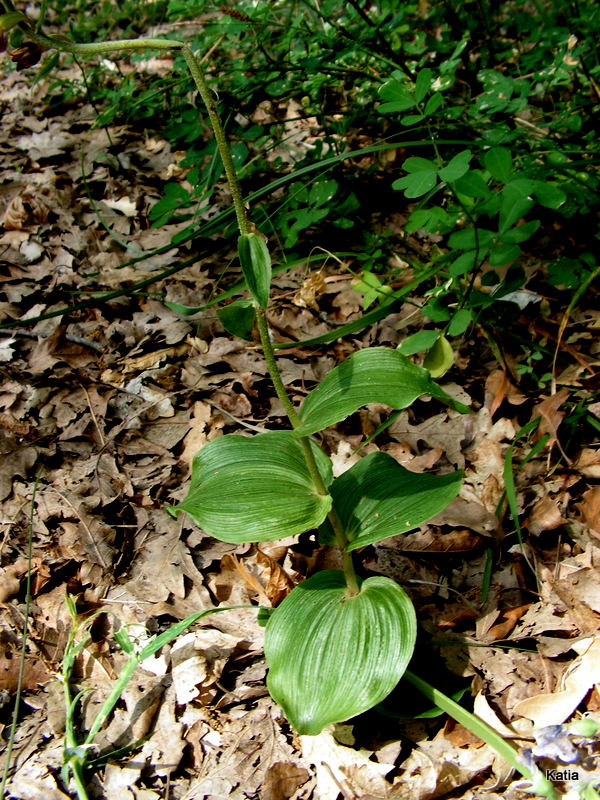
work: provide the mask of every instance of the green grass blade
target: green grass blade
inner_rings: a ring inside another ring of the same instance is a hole
[[[465,709],[449,697],[413,673],[408,670],[404,674],[405,678],[431,701],[450,716],[491,747],[518,772],[527,780],[531,782],[537,793],[552,800],[558,800],[554,788],[550,782],[541,775],[537,768],[531,769],[520,760],[518,752],[514,746],[506,740],[492,728],[473,714]]]

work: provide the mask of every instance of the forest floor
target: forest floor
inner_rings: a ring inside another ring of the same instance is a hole
[[[8,737],[18,679],[24,624],[27,632],[21,699],[7,797],[53,800],[76,795],[61,782],[66,714],[60,676],[73,622],[64,596],[74,599],[81,624],[96,613],[75,663],[74,683],[86,691],[76,725],[87,731],[126,659],[112,638],[116,629],[155,633],[197,611],[219,605],[273,604],[328,557],[310,535],[258,546],[222,544],[165,511],[187,494],[192,457],[205,443],[225,433],[275,429],[285,424],[259,349],[224,332],[213,308],[185,317],[162,302],[198,307],[214,298],[236,269],[231,248],[224,240],[171,245],[172,237],[188,223],[150,228],[147,215],[166,179],[181,176],[178,159],[160,133],[115,126],[95,128],[95,110],[81,101],[49,117],[45,79],[33,85],[27,73],[5,71],[0,85],[2,170],[0,174],[0,316],[8,324],[0,336],[0,404],[2,535],[0,579],[2,738]],[[559,379],[523,393],[477,333],[465,341],[442,385],[472,410],[463,416],[430,400],[399,414],[377,443],[368,442],[361,454],[382,449],[413,471],[465,469],[461,496],[428,525],[363,550],[360,561],[363,574],[386,575],[400,582],[414,601],[421,631],[411,669],[447,693],[459,692],[476,713],[547,767],[575,771],[579,781],[600,782],[597,741],[576,735],[565,724],[585,713],[599,718],[600,635],[600,452],[591,437],[579,439],[570,401],[575,393],[600,417],[600,403],[591,404],[600,314],[589,291],[569,317],[561,344],[557,332],[566,307],[551,303],[546,320],[522,312],[523,332],[559,350]],[[261,629],[252,610],[239,609],[208,617],[139,669],[94,745],[103,755],[143,739],[137,750],[108,760],[89,775],[89,797],[123,800],[410,798],[409,799],[526,797],[494,751],[443,715],[418,716],[430,708],[402,683],[382,707],[315,737],[297,737],[267,693]],[[308,263],[276,276],[270,318],[277,341],[299,341],[361,316],[361,300],[344,265],[331,258],[318,273]],[[296,401],[332,367],[360,347],[397,345],[401,333],[418,331],[421,320],[409,298],[375,326],[327,346],[284,349],[278,359],[285,383]],[[359,457],[355,451],[387,417],[384,406],[370,406],[322,436],[338,475]],[[517,531],[504,494],[507,476],[514,476],[521,532]],[[149,278],[147,289],[98,301],[93,293],[117,291]],[[187,260],[191,265],[153,283],[152,277]],[[85,307],[32,322],[73,302]],[[556,789],[566,794],[578,782],[564,775]],[[402,226],[402,214],[390,213],[385,225]],[[539,417],[529,436],[516,437],[521,428]],[[31,578],[31,605],[25,618],[28,571]],[[133,264],[130,260],[158,249],[159,253]]]

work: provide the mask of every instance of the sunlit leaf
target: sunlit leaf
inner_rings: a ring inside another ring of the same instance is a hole
[[[295,435],[306,435],[319,431],[344,419],[362,406],[372,403],[382,403],[396,409],[405,408],[420,396],[428,394],[463,413],[467,412],[468,408],[452,398],[433,381],[427,370],[414,364],[397,350],[378,347],[359,350],[328,373],[320,384],[307,395],[299,411],[302,426],[295,430]]]
[[[350,551],[411,530],[440,512],[458,493],[462,478],[462,472],[455,472],[443,475],[435,475],[410,472],[387,454],[378,452],[366,456],[334,481],[330,489],[337,514],[349,540],[346,550]]]
[[[425,357],[423,365],[434,379],[441,378],[454,364],[454,352],[451,345],[445,336],[441,335],[436,341]]]
[[[298,733],[315,736],[328,724],[343,721],[367,710],[383,700],[394,688],[402,676],[413,652],[416,635],[416,619],[411,601],[400,587],[389,578],[373,577],[363,582],[357,595],[349,596],[342,571],[324,571],[313,576],[296,587],[270,617],[265,630],[265,654],[269,670],[267,684],[270,692]]]
[[[416,100],[412,94],[401,81],[394,79],[383,84],[378,91],[379,96],[384,100],[388,101],[379,105],[378,110],[382,113],[390,113],[403,111],[416,106]]]
[[[428,349],[434,345],[440,334],[438,330],[422,330],[405,338],[398,347],[399,352],[405,355],[410,355],[421,352]]]
[[[320,525],[331,507],[331,496],[317,494],[305,461],[301,445],[290,431],[276,431],[249,437],[238,435],[225,435],[206,444],[194,458],[191,485],[186,499],[168,511],[174,516],[186,511],[199,527],[219,540],[234,543],[272,540],[300,533]],[[315,443],[311,442],[319,469],[327,485],[331,479],[331,462]]]

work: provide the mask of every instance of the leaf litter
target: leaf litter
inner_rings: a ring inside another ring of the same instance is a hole
[[[42,88],[15,72],[5,75],[0,100],[10,102],[0,144],[11,167],[3,171],[1,314],[23,325],[3,333],[0,402],[2,556],[0,576],[3,725],[15,691],[22,626],[29,510],[33,501],[32,604],[25,664],[23,710],[17,731],[9,790],[13,798],[67,798],[59,779],[64,735],[64,709],[56,680],[71,622],[64,604],[65,591],[74,597],[81,616],[99,613],[77,662],[77,685],[86,690],[80,723],[88,728],[125,659],[109,642],[121,625],[142,638],[194,612],[221,604],[278,604],[295,583],[329,557],[307,538],[239,547],[218,542],[163,511],[184,496],[194,452],[223,433],[276,427],[283,414],[269,387],[261,353],[224,332],[212,310],[188,319],[167,308],[157,297],[195,306],[213,296],[227,251],[209,256],[152,286],[153,296],[126,295],[69,315],[26,325],[27,319],[62,307],[69,292],[109,291],[188,257],[185,244],[120,269],[132,257],[168,245],[184,224],[147,228],[147,214],[163,181],[178,171],[177,156],[165,141],[119,125],[96,131],[94,110],[83,104],[47,121]],[[372,406],[323,436],[339,475],[362,454],[381,449],[413,471],[465,469],[461,495],[427,525],[369,548],[362,559],[366,570],[400,580],[414,600],[424,635],[413,666],[441,688],[470,681],[477,714],[554,764],[589,752],[590,744],[570,738],[563,724],[578,713],[598,714],[598,573],[600,526],[600,456],[593,442],[582,442],[573,458],[562,458],[561,431],[568,413],[569,389],[529,398],[492,362],[480,366],[464,354],[461,384],[444,387],[464,403],[482,395],[465,417],[422,401],[417,410],[399,414],[376,444],[364,442],[388,416],[385,407]],[[516,798],[523,795],[493,751],[446,718],[420,719],[401,685],[382,710],[314,737],[296,737],[266,692],[261,630],[254,612],[239,609],[209,618],[142,665],[97,741],[98,752],[109,752],[142,739],[139,748],[97,770],[92,791],[110,800],[253,798],[266,800],[408,797]],[[339,323],[360,314],[359,297],[339,270],[291,271],[278,278],[271,323],[282,341],[296,341],[329,330],[313,311]],[[337,362],[359,347],[398,343],[398,332],[420,322],[407,307],[358,336],[324,350],[290,349],[278,361],[296,401]],[[540,416],[537,439],[548,433],[548,444],[527,461],[531,443],[516,442],[513,456],[519,513],[529,537],[522,549],[505,509],[505,458],[521,425]],[[310,119],[281,156],[293,161],[312,139]],[[578,353],[570,381],[579,391],[583,338],[567,342]],[[541,732],[550,725],[561,731],[552,748]]]

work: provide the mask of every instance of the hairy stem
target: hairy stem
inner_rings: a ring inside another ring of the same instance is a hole
[[[263,352],[271,380],[274,386],[277,395],[293,428],[297,428],[301,426],[301,421],[288,395],[284,385],[277,365],[273,347],[271,342],[266,315],[262,309],[256,308],[256,319]]]
[[[185,45],[181,50],[208,113],[218,149],[224,166],[227,179],[231,193],[239,230],[242,235],[249,234],[250,226],[237,173],[232,159],[230,150],[221,121],[214,104],[212,95],[204,77],[198,61],[189,47]]]

